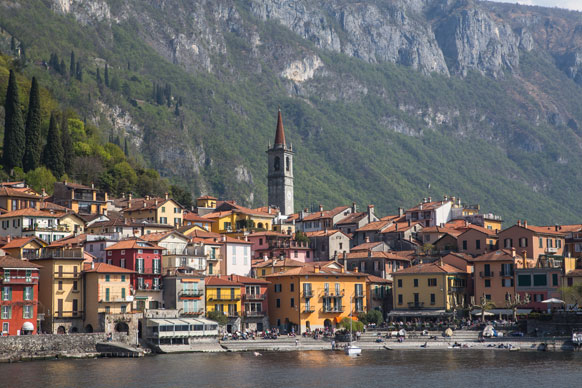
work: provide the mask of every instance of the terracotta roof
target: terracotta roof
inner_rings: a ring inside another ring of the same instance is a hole
[[[392,280],[386,279],[376,276],[368,274],[367,277],[369,283],[376,283],[391,284],[393,283]]]
[[[203,195],[205,196],[198,197],[197,200],[215,200],[218,199],[214,197],[209,195]]]
[[[57,182],[63,184],[64,186],[69,187],[75,189],[81,189],[92,190],[96,190],[94,188],[80,184],[75,183],[71,182]]]
[[[126,239],[128,240],[123,240],[105,249],[106,251],[110,250],[131,249],[138,249],[162,250],[166,249],[150,242],[147,242],[141,239]]]
[[[28,188],[15,188],[3,186],[0,186],[0,197],[13,197],[33,199],[40,199],[43,197],[38,194],[30,192]]]
[[[556,231],[556,226],[536,226],[528,225],[527,229],[539,234],[560,235],[564,235],[568,233],[569,232],[559,229],[559,225],[557,230]]]
[[[190,238],[177,231],[173,230],[168,230],[170,231],[157,232],[155,233],[145,234],[139,238],[143,240],[151,242],[158,242],[162,240],[168,236],[172,234],[175,234],[188,240]]]
[[[15,238],[8,242],[3,246],[1,248],[3,249],[20,248],[32,241],[35,240],[41,244],[42,246],[43,242],[46,246],[46,243],[42,240],[36,237],[32,236],[33,237],[29,237]]]
[[[350,249],[350,252],[360,251],[362,250],[367,251],[368,249],[372,249],[378,246],[383,244],[383,242],[379,241],[381,242],[369,242],[363,243]]]
[[[439,208],[450,201],[433,201],[431,202],[421,203],[412,208],[411,208],[405,211],[407,212],[418,211],[427,211],[437,209]],[[422,206],[422,209],[420,209],[420,206]]]
[[[309,232],[305,232],[304,235],[309,238],[318,237],[325,237],[333,235],[337,233],[345,234],[339,230],[333,229],[329,229],[331,230],[324,230]],[[345,236],[349,238],[347,235]]]
[[[172,201],[182,208],[184,208],[181,205],[171,198],[166,199],[158,197],[152,197],[148,199],[146,198],[138,198],[128,201],[128,207],[122,211],[128,213],[136,211],[147,210],[154,210],[159,208],[166,204],[167,202]]]
[[[261,284],[266,285],[271,283],[265,280],[247,277],[239,275],[221,275],[220,277],[221,279],[225,279],[245,285],[250,284]]]
[[[306,263],[295,260],[288,258],[282,259],[284,260],[278,259],[270,259],[266,261],[259,259],[253,263],[252,267],[258,268],[271,267],[302,267]]]
[[[451,252],[449,253],[443,257],[443,259],[449,256],[454,256],[461,259],[466,261],[470,263],[474,262],[474,257],[468,254],[456,252]]]
[[[87,239],[87,234],[82,234],[75,236],[71,236],[60,239],[53,242],[48,246],[53,247],[80,245],[83,245],[84,241],[85,243]]]
[[[432,226],[430,227],[426,227],[421,230],[420,233],[425,234],[431,233],[448,234],[456,238],[467,230],[466,228],[458,229],[448,227]]]
[[[342,225],[355,223],[367,216],[367,212],[355,212],[357,213],[352,213],[347,216],[343,219],[338,222],[337,225]]]
[[[359,251],[355,252],[351,252],[347,254],[347,259],[366,259],[368,258],[373,259],[384,258],[382,259],[394,260],[405,261],[409,262],[410,259],[396,254],[391,252],[373,251]]]
[[[295,276],[299,275],[320,276],[347,276],[351,277],[356,276],[365,276],[366,274],[345,271],[344,273],[340,270],[324,266],[323,264],[319,269],[319,272],[316,272],[316,266],[323,263],[319,262],[317,263],[313,263],[313,265],[306,265],[302,267],[293,268],[286,271],[272,274],[266,276],[267,278],[274,277]]]
[[[94,268],[91,268],[91,263],[84,263],[84,272],[111,273],[136,273],[134,271],[105,263],[93,263]]]
[[[0,256],[0,268],[34,268],[38,269],[43,267],[37,264],[34,264],[28,261],[22,260],[7,255],[5,256]]]
[[[236,286],[240,287],[244,285],[224,278],[216,276],[209,276],[205,278],[205,286]]]
[[[409,226],[408,220],[404,222],[395,222],[391,225],[389,226],[385,229],[380,232],[382,233],[386,233],[403,232],[408,230],[414,227],[415,226],[421,224],[418,222],[411,222]]]
[[[343,212],[348,209],[350,208],[346,206],[340,206],[342,207],[337,207],[333,209],[325,211],[318,211],[311,213],[303,218],[303,221],[309,221],[321,219],[326,218],[331,218]]]
[[[403,214],[403,216],[397,215],[390,215],[380,218],[381,221],[386,221],[401,222],[406,220],[406,218]]]
[[[201,216],[195,213],[190,212],[188,213],[184,213],[183,215],[183,219],[184,221],[197,222],[212,223],[216,221]]]
[[[448,264],[444,263],[441,265],[436,262],[431,263],[415,265],[392,273],[393,275],[414,274],[437,273],[467,273],[460,269]]]
[[[27,217],[38,217],[59,218],[67,213],[60,212],[55,212],[39,210],[32,208],[24,208],[26,209],[21,209],[13,211],[0,215],[0,218],[5,218],[20,217],[24,216]]]
[[[276,237],[281,237],[290,238],[290,239],[294,236],[274,231],[262,231],[260,232],[255,232],[248,234],[248,237],[271,236]]]
[[[251,242],[235,238],[228,236],[224,236],[223,234],[219,240],[219,242],[225,243],[238,244],[252,244]]]
[[[220,234],[212,232],[199,230],[200,229],[196,229],[186,235],[189,237],[194,238],[212,239],[215,238],[220,238],[221,236]]]
[[[364,226],[356,230],[357,232],[374,231],[382,230],[390,225],[390,221],[386,220],[379,220],[381,221],[377,221],[371,222]]]
[[[516,253],[515,259],[512,255],[512,249],[502,249],[496,251],[490,252],[480,256],[474,258],[473,261],[476,262],[502,261],[512,261],[517,258],[522,260],[522,256]]]
[[[469,232],[471,230],[479,231],[480,232],[487,235],[489,237],[496,237],[497,235],[495,231],[490,229],[485,228],[477,225],[471,224],[466,225],[467,228],[462,234]]]
[[[44,201],[40,203],[40,210],[54,210],[62,212],[68,212],[72,210],[68,208],[54,203],[52,202]]]
[[[574,270],[570,271],[564,276],[569,277],[582,277],[582,269],[576,269]]]
[[[278,110],[278,114],[276,131],[276,135],[274,145],[281,145],[285,146],[286,144],[284,131],[282,119],[282,115],[280,110]]]

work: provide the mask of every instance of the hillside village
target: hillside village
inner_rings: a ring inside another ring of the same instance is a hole
[[[3,336],[95,332],[137,334],[143,342],[158,345],[186,344],[197,337],[216,337],[220,333],[263,332],[298,333],[333,330],[348,316],[365,318],[367,312],[378,310],[383,320],[455,320],[485,313],[506,317],[548,311],[547,298],[563,298],[564,288],[582,282],[582,224],[535,226],[522,219],[512,226],[504,225],[502,217],[483,211],[479,205],[466,205],[459,197],[423,198],[416,206],[386,215],[375,214],[374,205],[340,204],[332,209],[296,209],[294,203],[294,157],[302,157],[286,142],[282,114],[278,112],[274,144],[267,149],[269,204],[253,209],[207,194],[196,199],[196,204],[188,209],[168,195],[136,198],[130,192],[116,199],[97,188],[66,181],[55,182],[53,195],[32,190],[24,181],[0,183],[0,230],[2,301],[0,322]]]

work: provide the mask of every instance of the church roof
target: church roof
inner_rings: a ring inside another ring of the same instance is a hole
[[[285,146],[286,144],[284,130],[282,121],[282,117],[280,109],[278,111],[278,116],[276,134],[274,145],[281,145]]]

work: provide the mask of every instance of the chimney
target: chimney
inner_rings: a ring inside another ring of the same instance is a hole
[[[347,253],[345,250],[342,255],[343,260],[342,264],[344,267],[344,269],[347,265]]]
[[[248,236],[246,235],[244,235],[244,241],[247,241],[248,243]]]
[[[445,193],[444,197],[443,197],[445,202],[449,201],[448,200],[448,197]]]
[[[512,247],[511,250],[511,254],[514,259],[516,256],[516,252],[515,247]]]
[[[146,206],[146,202],[144,200],[143,204],[143,208],[147,207]]]
[[[356,213],[357,211],[357,209],[356,202],[352,202],[352,213]]]
[[[560,227],[559,229],[559,225],[556,224],[555,227],[555,231],[559,231]]]
[[[11,242],[11,237],[9,234],[7,237],[7,241],[6,239],[7,243]]]
[[[432,197],[428,197],[428,202],[432,202]]]
[[[323,212],[323,205],[320,204],[319,207],[319,211],[322,212]]]
[[[150,196],[148,195],[146,195],[145,198],[146,200],[150,200]]]
[[[263,259],[265,262],[268,261],[268,257],[266,253],[264,253],[263,258]]]
[[[402,217],[404,214],[404,209],[400,207],[398,209],[398,213],[399,217]]]
[[[167,192],[163,195],[165,196],[165,200],[168,200],[169,199],[169,195]]]
[[[439,264],[438,264],[441,268],[443,266],[443,262],[442,258],[443,257],[439,258]]]
[[[268,214],[271,214],[271,208],[272,207],[268,206]]]
[[[314,268],[314,273],[319,273],[320,271],[320,266],[318,265],[317,264]]]
[[[372,250],[370,249],[368,249],[368,257],[371,258],[372,256]]]
[[[91,268],[93,271],[94,267],[94,263],[95,262],[91,261]]]
[[[523,227],[525,228],[529,227],[528,226],[527,220],[524,220],[523,223]]]
[[[371,223],[374,216],[374,205],[368,205],[367,215],[368,217],[368,222]]]
[[[67,180],[65,180],[64,183],[65,187],[68,183]]]
[[[91,188],[94,189],[95,187],[93,182],[91,182]]]
[[[523,250],[522,253],[523,258],[524,268],[528,268],[527,255],[527,254],[526,250]]]
[[[423,206],[421,203],[419,206],[419,210],[423,210]]]
[[[221,235],[221,241],[224,242],[226,241],[226,236],[225,235]]]
[[[517,222],[517,226],[521,226],[521,220],[518,219]]]
[[[354,268],[353,272],[358,273],[359,272],[359,268],[357,266],[355,267]]]
[[[469,225],[469,223],[466,219],[464,223],[465,227],[466,229]]]

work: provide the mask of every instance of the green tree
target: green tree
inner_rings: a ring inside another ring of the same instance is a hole
[[[295,239],[297,242],[308,243],[309,243],[309,239],[303,232],[298,230],[295,234]]]
[[[193,201],[191,192],[184,188],[176,185],[170,185],[170,191],[171,197],[180,204],[185,207],[189,209],[193,206]]]
[[[47,168],[43,166],[35,169],[28,172],[25,176],[26,183],[38,192],[41,192],[43,188],[48,192],[46,193],[52,194],[55,182],[57,181],[53,174]]]
[[[66,173],[70,173],[72,170],[74,155],[73,143],[71,137],[68,125],[68,120],[67,116],[63,113],[61,128],[61,141],[63,150],[64,162],[64,168]]]
[[[14,71],[10,70],[9,80],[8,85],[4,109],[5,113],[4,142],[3,147],[3,163],[6,170],[9,171],[16,167],[22,167],[26,140],[23,116],[20,104],[19,97],[18,88]]]
[[[42,146],[41,123],[42,119],[41,114],[40,93],[36,77],[33,77],[31,86],[25,131],[25,149],[23,163],[23,167],[26,172],[33,170],[40,166],[40,162],[42,151]]]
[[[340,327],[348,331],[350,330],[350,324],[352,328],[352,332],[356,332],[358,331],[362,332],[364,328],[364,324],[362,322],[353,320],[349,317],[344,317],[340,323]]]
[[[114,91],[119,91],[120,89],[120,81],[117,75],[115,74],[113,74],[112,78],[111,76],[110,88]]]
[[[51,115],[47,139],[47,143],[44,149],[43,156],[43,160],[46,167],[50,169],[55,176],[59,178],[65,173],[64,162],[64,153],[55,114],[54,111]]]
[[[109,77],[108,65],[106,62],[105,66],[104,75],[105,84],[108,88],[110,86]]]
[[[221,326],[225,326],[227,324],[228,320],[225,314],[219,311],[212,310],[207,312],[206,315],[207,318],[216,322]]]
[[[67,68],[65,64],[64,60],[61,60],[59,69],[61,74],[66,77],[67,75]]]
[[[97,67],[96,76],[96,83],[97,81],[98,85],[101,85],[103,81],[102,80],[100,73],[100,69],[98,68]]]
[[[127,158],[129,156],[128,145],[127,137],[125,137],[124,140],[124,154]]]
[[[70,73],[71,77],[74,77],[76,74],[76,64],[74,51],[71,51],[70,58]]]
[[[83,72],[82,67],[80,63],[81,62],[77,62],[76,69],[76,77],[79,82],[82,82],[83,80]]]

